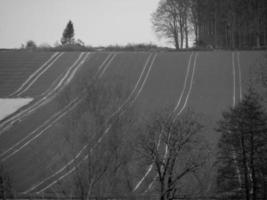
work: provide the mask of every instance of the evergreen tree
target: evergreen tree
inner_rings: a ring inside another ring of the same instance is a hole
[[[266,198],[267,184],[266,186],[267,168],[267,114],[260,102],[259,97],[251,88],[248,93],[240,103],[236,107],[231,109],[223,114],[223,119],[218,124],[219,126],[218,131],[223,133],[219,142],[218,171],[217,183],[218,191],[228,195],[228,198],[238,196],[248,200],[255,200],[258,198]]]
[[[67,24],[64,30],[61,40],[62,45],[71,44],[74,42],[74,27],[72,21],[70,20]]]

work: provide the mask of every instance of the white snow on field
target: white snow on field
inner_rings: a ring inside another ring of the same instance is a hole
[[[0,99],[0,121],[11,114],[17,111],[17,110],[31,102],[34,99],[32,98],[16,98],[10,99],[6,98],[4,99]]]

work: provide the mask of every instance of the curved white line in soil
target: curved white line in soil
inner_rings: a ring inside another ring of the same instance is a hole
[[[35,193],[39,194],[42,192],[43,192],[51,187],[70,174],[75,171],[80,164],[84,161],[88,159],[88,155],[87,155],[83,158],[82,162],[79,163],[78,166],[75,166],[69,171],[65,174],[60,177],[44,188]],[[153,65],[156,59],[157,55],[156,53],[153,58],[150,65],[148,70],[146,74],[143,82],[142,83],[142,84],[133,100],[129,103],[131,103],[131,106],[136,100],[140,94],[143,89],[144,86],[148,78],[151,71]],[[97,145],[101,143],[104,137],[109,131],[111,129],[112,125],[110,125],[105,131],[103,135],[99,138],[96,144],[90,149],[90,153],[92,152]],[[121,114],[125,112],[125,110],[121,112]],[[146,64],[145,67],[147,64],[146,62]]]
[[[185,77],[182,93],[180,95],[179,99],[176,106],[173,111],[173,113],[177,111],[177,110],[180,105],[182,98],[184,95],[184,93],[186,89],[187,84],[186,84],[187,82],[190,70],[191,64],[193,53],[191,53],[190,56],[187,67],[186,77]]]
[[[239,74],[238,72],[239,76],[239,82],[240,96],[240,101],[242,101],[243,97],[242,82],[242,74],[240,62],[240,52],[238,52],[237,55],[237,60],[238,70]]]
[[[111,58],[112,54],[108,54],[107,56],[101,65],[99,66],[95,75],[95,78],[99,76],[99,73],[101,73],[102,68],[106,65],[109,59]]]
[[[145,76],[144,80],[141,85],[141,86],[137,92],[137,93],[134,97],[134,99],[130,102],[131,104],[132,105],[136,100],[139,96],[145,85],[151,72],[152,66],[153,66],[155,61],[156,61],[157,55],[158,54],[155,54],[148,69],[148,71]]]
[[[80,156],[87,147],[87,145],[85,145],[78,153],[75,157],[59,170],[55,173],[46,178],[38,183],[34,185],[29,189],[22,193],[25,194],[26,194],[32,191],[50,179],[54,177],[62,172],[75,162]],[[99,78],[99,71],[101,74],[101,72],[103,71],[100,71],[105,69],[105,72],[110,65],[112,63],[107,61],[111,58],[111,54],[110,56],[109,54],[102,64],[98,67],[98,71],[96,73],[96,77],[94,78]],[[80,103],[76,104],[77,105]]]
[[[143,75],[145,72],[147,68],[147,66],[149,62],[152,55],[150,54],[146,60],[145,64],[139,76],[138,80],[135,85],[133,89],[130,94],[121,106],[112,114],[110,118],[111,118],[119,113],[123,107],[127,105],[127,103],[129,103],[132,97],[135,93],[139,85],[141,80],[142,80],[143,76]]]
[[[111,64],[113,60],[114,60],[117,55],[118,54],[114,54],[111,59],[110,59],[108,63],[103,69],[99,76],[99,78],[102,78],[107,69]]]
[[[76,74],[77,72],[83,65],[88,58],[90,54],[88,53],[87,53],[82,60],[77,66],[78,67],[74,67],[74,69],[71,73],[70,71],[70,75],[66,77],[68,79],[63,83],[65,87],[67,85],[72,81],[72,80]]]
[[[55,173],[45,179],[24,192],[22,193],[26,194],[32,191],[44,183],[48,180],[54,177],[62,172],[66,169],[71,165],[76,162],[76,161],[82,154],[86,149],[87,149],[88,145],[87,143],[78,153],[76,156],[59,170]],[[73,167],[67,172],[61,176],[45,187],[36,192],[38,194],[48,189],[70,174],[75,171],[80,164],[84,161],[88,159],[88,155],[86,155],[79,164]],[[152,67],[156,59],[157,55],[156,54],[153,58],[148,70],[142,83],[136,95],[137,96],[140,94],[147,80],[150,73]],[[102,142],[102,141],[104,137],[109,131],[113,125],[109,125],[109,127],[105,129],[104,133],[103,134],[97,141],[94,146],[90,149],[91,153],[97,145]],[[133,90],[134,91],[138,88],[138,86],[146,68],[147,68],[150,57],[151,59],[151,54],[147,59],[142,71],[136,84],[136,88],[135,86]],[[130,102],[133,104],[137,97]],[[131,92],[131,94],[130,95],[135,93],[136,92]],[[127,98],[128,102],[131,99]],[[120,108],[117,110],[121,110],[121,106]]]
[[[63,108],[63,109],[56,113],[41,125],[25,137],[11,147],[0,155],[0,157],[5,157],[1,159],[3,160],[1,161],[6,161],[7,159],[11,157],[17,153],[36,139],[41,135],[47,130],[51,127],[58,121],[62,118],[73,109],[81,102],[81,99],[75,98],[75,99],[71,101],[68,105]],[[70,76],[68,80],[70,81],[75,73],[88,57],[88,53],[81,62],[80,61],[79,66],[75,68],[75,71],[73,71],[72,76]],[[35,133],[39,133],[32,138],[27,141],[28,138],[35,134]],[[26,143],[23,144],[23,142],[24,142]],[[9,152],[9,155],[5,155],[8,154]],[[22,144],[24,145],[20,146]],[[41,128],[44,127],[43,129]]]
[[[57,95],[56,93],[59,88],[63,89],[62,85],[65,86],[65,84],[67,78],[67,83],[69,83],[71,79],[69,77],[73,78],[77,70],[76,67],[77,65],[77,68],[81,67],[86,58],[85,56],[82,60],[83,61],[80,61],[84,53],[81,53],[77,60],[75,61],[64,75],[56,86],[43,97],[39,100],[34,103],[29,107],[14,115],[5,121],[3,121],[0,125],[1,128],[2,126],[2,130],[0,131],[0,135],[12,126],[16,121],[21,120],[25,117],[30,114],[36,110],[40,107],[48,103]],[[82,62],[82,64],[80,63],[79,65],[79,62]],[[73,69],[74,67],[74,71]]]
[[[180,116],[183,111],[185,108],[187,104],[189,97],[191,93],[194,77],[195,73],[196,63],[198,57],[198,53],[197,52],[194,59],[194,63],[193,70],[190,83],[190,87],[186,97],[186,99],[181,110],[178,112],[174,119],[174,121],[176,120],[178,116]],[[147,189],[146,189],[144,193],[145,193],[150,190],[153,185],[153,184],[157,177],[157,174],[153,179],[153,180],[149,185]],[[168,147],[166,144],[165,148],[164,159],[166,158],[168,151]]]
[[[171,114],[176,112],[180,105],[182,99],[184,95],[186,89],[187,83],[188,78],[191,66],[191,62],[193,54],[194,53],[191,53],[188,61],[186,74],[183,87],[182,91],[178,100],[177,104],[174,109],[170,115],[171,117]],[[151,164],[146,171],[144,175],[136,185],[133,190],[134,193],[141,185],[145,179],[149,174],[151,171],[153,167],[153,164]],[[157,149],[160,145],[161,139],[161,134],[160,134],[157,146]]]
[[[58,84],[58,82],[60,82],[64,77],[67,72],[68,74],[69,69],[65,72],[64,72],[56,78],[47,90],[43,92],[40,96],[42,97],[46,96],[47,97],[51,94],[51,90],[53,92],[55,92],[54,89]],[[84,53],[81,53],[78,58],[71,66],[75,65],[75,66],[79,63],[84,63],[88,57],[89,55],[87,54],[89,54],[88,52],[85,56],[87,57],[83,57]],[[82,61],[79,60],[82,59]],[[75,68],[77,68],[76,66]]]
[[[239,52],[237,53],[233,52],[235,53],[232,53],[232,57],[233,75],[233,86],[235,89],[236,85],[236,78],[238,78],[239,84],[239,102],[242,101],[242,80],[241,73],[240,60],[239,56],[240,58]],[[237,164],[237,160],[235,151],[234,151],[232,156],[235,164],[235,169],[238,176],[239,185],[241,185],[241,177],[239,168]],[[233,99],[233,107],[237,106],[236,105],[236,99],[237,99],[235,90],[234,88]],[[235,54],[237,57],[237,63],[238,77],[236,77],[236,75]]]
[[[33,84],[44,74],[47,70],[53,66],[53,64],[65,53],[60,53],[54,60],[39,73],[34,77],[34,78],[23,90],[16,94],[16,96],[19,96],[26,92],[30,87],[32,87]]]
[[[150,183],[148,187],[144,192],[144,194],[148,192],[152,187],[158,176],[157,174],[153,179],[151,183]]]
[[[38,183],[33,185],[32,187],[27,190],[21,193],[23,194],[27,194],[31,192],[40,186],[44,183],[62,172],[71,166],[80,156],[83,152],[84,151],[86,150],[87,146],[86,144],[75,157],[65,165],[59,170],[55,173],[49,176],[43,180]]]
[[[75,108],[81,101],[82,100],[77,98],[72,101],[66,106],[62,109],[53,115],[41,125],[31,132],[26,136],[4,152],[2,153],[1,153],[0,157],[2,157],[1,161],[3,162],[10,158],[19,152],[28,145],[35,140],[44,133],[61,119],[67,114]]]
[[[233,104],[233,108],[236,104],[236,76],[235,57],[233,52],[232,55],[232,59],[233,75]],[[239,53],[237,54],[238,58],[237,57],[238,67],[239,83],[240,89],[240,100],[242,100],[242,82],[241,71]],[[155,181],[157,176],[155,176],[153,180],[149,185],[147,189],[146,189],[144,193],[148,192],[152,187],[154,182]],[[195,70],[196,60],[195,58],[194,64],[194,68]],[[180,115],[182,111],[182,109],[177,115],[176,117]],[[192,78],[191,81],[190,88],[192,88]],[[188,100],[189,95],[188,94],[187,98]],[[185,107],[184,105],[183,108]],[[185,101],[187,102],[187,100]],[[192,77],[193,79],[193,76]],[[191,92],[191,89],[190,90]],[[166,154],[166,151],[165,152]]]
[[[194,79],[196,66],[198,55],[198,54],[197,52],[194,59],[194,63],[193,70],[191,78],[189,91],[188,91],[185,102],[182,108],[177,114],[174,119],[175,121],[179,115],[180,116],[183,111],[185,108],[188,102],[189,97],[191,93]]]
[[[236,76],[235,61],[235,54],[236,53],[232,52],[232,68],[233,72],[232,70],[233,76],[233,105],[231,106],[235,107],[236,103]]]
[[[40,66],[42,67],[40,67],[28,77],[29,78],[25,80],[27,81],[23,81],[25,82],[15,91],[9,95],[9,97],[14,96],[21,91],[24,87],[26,85],[30,82],[33,77],[34,79],[34,75],[35,76],[48,65],[51,60],[59,54],[57,51],[56,53],[55,53],[49,58],[48,59],[45,63]]]

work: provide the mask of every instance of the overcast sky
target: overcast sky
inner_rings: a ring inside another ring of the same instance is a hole
[[[72,20],[74,24],[75,34],[75,39],[80,39],[89,45],[104,45],[115,44],[140,43],[144,42],[147,43],[151,42],[164,45],[163,41],[159,41],[153,32],[151,24],[151,14],[157,7],[159,0],[0,0],[0,48],[8,48],[19,47],[28,40],[33,40],[38,44],[47,43],[51,45],[60,40],[63,30],[68,20]]]

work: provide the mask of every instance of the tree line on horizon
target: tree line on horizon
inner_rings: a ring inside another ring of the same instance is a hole
[[[75,38],[75,34],[74,23],[70,20],[69,20],[66,25],[64,29],[59,43],[58,41],[52,46],[45,44],[37,45],[33,40],[29,40],[24,44],[22,44],[20,49],[31,50],[37,50],[58,51],[104,51],[102,50],[111,51],[145,51],[166,50],[170,50],[170,48],[166,47],[160,47],[152,43],[129,43],[125,45],[115,45],[101,46],[95,47],[88,45],[85,44],[81,39],[77,39]]]
[[[214,48],[227,49],[263,49],[267,47],[267,1],[265,0],[204,0],[160,0],[158,7],[152,15],[151,21],[153,29],[159,38],[164,38],[177,50],[193,48],[206,48],[210,49]],[[58,41],[54,47],[41,45],[39,48],[32,39],[22,46],[22,48],[29,49],[49,49],[64,50],[68,49],[73,50],[123,50],[156,50],[154,49],[171,50],[168,48],[164,48],[151,44],[131,44],[124,46],[119,46],[113,45],[106,47],[95,47],[86,46],[83,41],[74,38],[74,27],[73,22],[69,20],[64,30],[59,44]]]
[[[159,36],[169,39],[176,49],[189,48],[189,38],[195,38],[195,47],[205,47],[233,49],[248,48],[246,49],[266,47],[267,43],[267,1],[263,0],[191,0],[161,0],[156,11],[152,15],[152,22],[155,32],[159,34]]]

